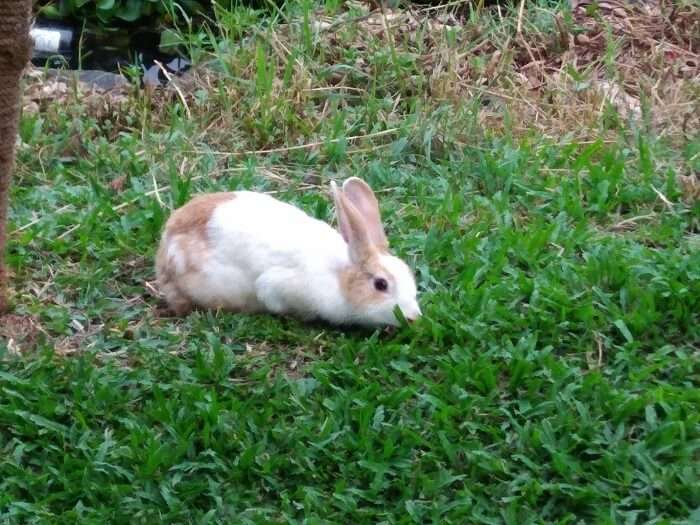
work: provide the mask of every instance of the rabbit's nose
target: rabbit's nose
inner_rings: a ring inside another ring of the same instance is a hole
[[[404,316],[407,322],[412,323],[418,320],[421,316],[421,312],[419,310],[418,312],[409,314]]]
[[[407,321],[411,323],[415,322],[420,316],[421,318],[422,313],[418,304],[414,304],[411,308],[407,309],[408,311],[404,313],[404,316]]]

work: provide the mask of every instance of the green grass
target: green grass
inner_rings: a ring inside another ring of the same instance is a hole
[[[400,30],[393,46],[349,23],[340,26],[335,43],[315,33],[309,6],[282,13],[298,23],[292,30],[248,11],[221,12],[216,32],[187,36],[215,68],[183,91],[191,117],[177,94],[134,93],[121,111],[97,110],[84,98],[42,105],[40,113],[23,117],[10,230],[9,260],[13,271],[15,314],[33,318],[39,328],[30,341],[16,340],[0,353],[0,523],[234,523],[675,524],[700,522],[700,203],[689,198],[676,177],[700,169],[698,135],[674,128],[670,109],[660,127],[650,106],[641,123],[630,123],[564,83],[553,84],[549,103],[529,98],[514,85],[510,61],[484,88],[434,63],[430,76],[416,56],[489,40],[509,51],[517,13],[477,10],[459,31],[411,41]],[[393,333],[347,330],[271,317],[198,312],[183,319],[161,318],[149,285],[154,279],[152,261],[159,233],[171,209],[199,191],[246,188],[272,192],[323,219],[333,218],[326,182],[352,175],[362,176],[378,191],[392,247],[416,269],[425,317],[417,324]],[[543,4],[527,10],[523,24],[534,42],[548,32],[557,6]],[[481,75],[489,56],[468,56],[470,74]],[[317,146],[265,153],[243,153],[319,142]],[[571,104],[566,110],[550,104],[559,97]],[[109,185],[124,176],[122,192]],[[220,32],[236,40],[215,41]],[[534,106],[542,119],[527,117]]]

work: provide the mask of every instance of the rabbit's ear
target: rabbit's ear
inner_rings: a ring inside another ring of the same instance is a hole
[[[340,233],[348,245],[351,260],[356,263],[366,260],[369,256],[372,250],[372,242],[369,233],[368,226],[360,213],[347,197],[344,191],[338,188],[335,182],[330,182],[335,204]]]
[[[378,202],[373,191],[367,183],[356,177],[351,177],[344,182],[342,191],[345,196],[360,214],[365,224],[370,241],[375,248],[381,251],[388,251],[388,243],[382,223]]]

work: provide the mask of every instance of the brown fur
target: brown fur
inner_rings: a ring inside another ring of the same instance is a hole
[[[198,233],[200,238],[206,239],[206,226],[214,210],[218,205],[234,198],[235,194],[231,192],[217,192],[196,196],[183,206],[173,212],[166,224],[166,233],[172,236],[180,234],[193,233]]]
[[[384,277],[388,282],[390,287],[396,286],[393,276],[386,271],[381,265],[379,261],[379,251],[374,250],[358,265],[352,265],[341,272],[340,277],[341,288],[344,295],[351,304],[357,307],[381,302],[384,298],[384,293],[376,290],[370,280],[374,277]]]
[[[219,192],[196,196],[186,204],[175,211],[167,221],[164,232],[156,257],[156,270],[158,285],[172,311],[177,315],[183,315],[190,311],[193,306],[190,300],[183,294],[178,285],[179,277],[176,273],[172,261],[167,258],[167,245],[172,242],[177,242],[182,250],[186,255],[185,262],[186,271],[193,272],[199,270],[199,263],[206,255],[207,225],[215,208],[219,205],[235,197],[235,193],[225,192]]]
[[[380,212],[378,202],[372,190],[368,184],[359,178],[351,177],[345,181],[342,188],[342,192],[345,198],[359,213],[362,219],[363,225],[370,243],[377,248],[385,250],[388,249],[388,242],[382,225]]]
[[[350,303],[358,308],[383,301],[386,294],[375,289],[371,281],[372,277],[384,277],[391,287],[395,286],[395,280],[380,264],[379,255],[389,253],[389,247],[382,225],[377,201],[370,187],[362,180],[352,177],[344,183],[342,191],[333,185],[333,193],[338,219],[340,232],[348,244],[353,264],[340,273],[340,283],[343,294]]]
[[[192,308],[192,304],[186,296],[181,291],[177,285],[177,278],[174,269],[166,255],[167,251],[167,243],[165,237],[161,242],[156,257],[156,270],[157,282],[160,293],[162,294],[170,310],[176,315],[183,315],[189,312]]]

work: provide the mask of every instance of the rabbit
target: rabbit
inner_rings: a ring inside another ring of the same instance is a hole
[[[406,321],[413,322],[421,316],[414,275],[405,262],[390,254],[376,197],[368,184],[359,178],[350,177],[339,188],[334,181],[330,185],[336,209],[339,232],[326,223],[310,216],[300,209],[266,194],[249,191],[212,193],[196,196],[172,214],[166,223],[156,257],[157,283],[170,309],[176,315],[184,315],[196,307],[247,313],[265,312],[310,321],[319,319],[334,325],[397,326],[401,323],[393,312],[397,305]]]

